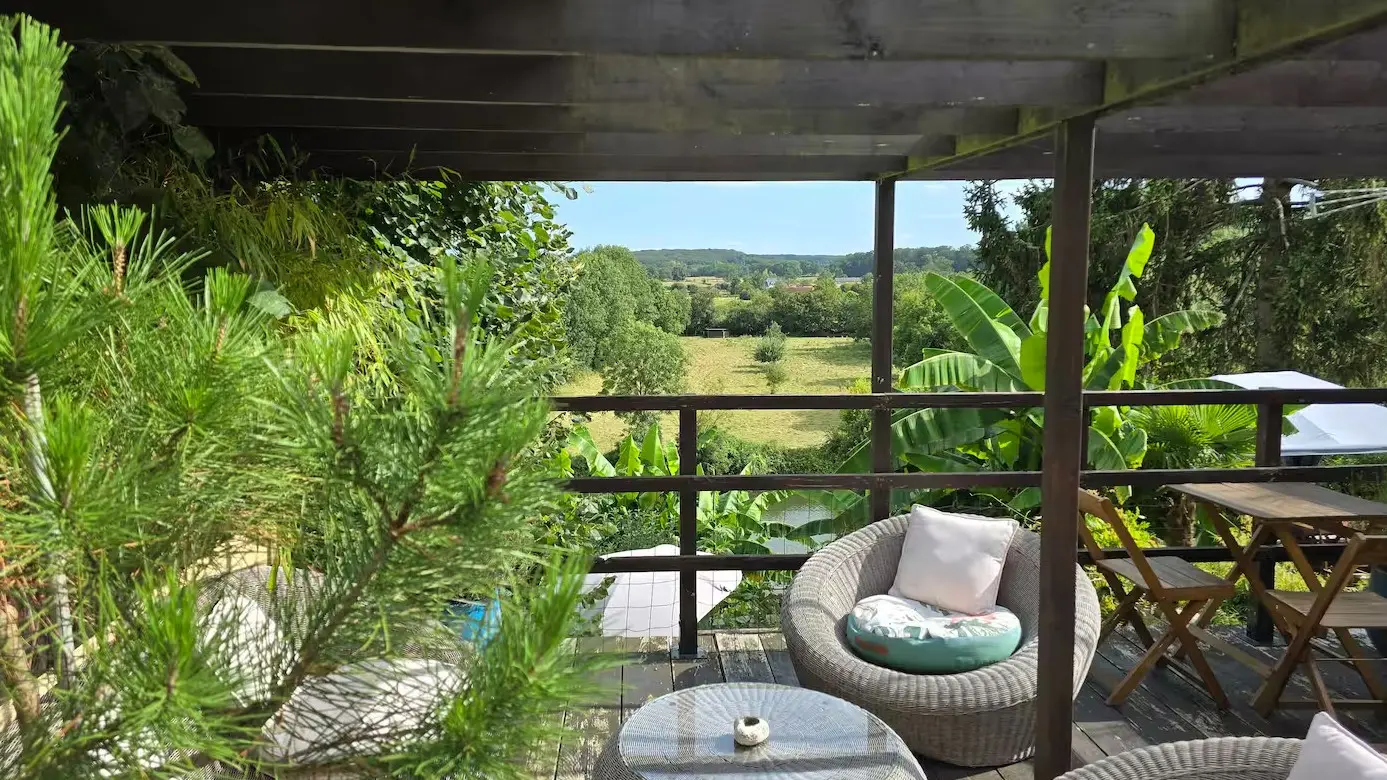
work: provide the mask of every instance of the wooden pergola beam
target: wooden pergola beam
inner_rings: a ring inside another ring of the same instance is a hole
[[[752,58],[901,60],[946,58],[1015,59],[1207,58],[1227,56],[1235,9],[1233,0],[1026,0],[710,0],[513,0],[503,3],[446,2],[439,0],[387,4],[372,0],[248,0],[236,3],[190,3],[179,0],[29,0],[10,4],[52,22],[69,36],[168,43],[447,51],[724,56]]]
[[[347,98],[249,95],[193,95],[188,100],[190,122],[204,127],[301,128],[403,128],[549,132],[632,132],[697,133],[702,132],[843,135],[895,134],[936,136],[963,133],[1008,132],[1016,123],[1016,109],[903,106],[827,108],[794,110],[770,107],[714,109],[642,104],[571,105],[472,104],[422,100],[367,100]]]
[[[826,179],[858,180],[874,178],[903,166],[904,156],[779,155],[775,156],[744,155],[691,157],[602,155],[455,153],[418,153],[385,151],[310,153],[309,166],[347,176],[446,168],[478,180],[514,180],[521,179],[554,180],[577,179],[612,180],[699,180]]]
[[[847,135],[613,132],[606,133],[580,132],[516,132],[374,128],[241,128],[221,131],[219,141],[236,144],[270,134],[282,144],[318,152],[376,150],[452,153],[575,154],[652,156],[819,155],[860,156],[903,156],[919,141],[915,135]]]
[[[1037,103],[1039,111],[1022,110],[1014,134],[958,139],[953,156],[914,156],[902,176],[931,168],[950,167],[969,158],[989,155],[1054,131],[1066,119],[1087,115],[1103,117],[1145,102],[1166,101],[1179,104],[1227,106],[1380,105],[1387,96],[1383,48],[1366,42],[1382,42],[1383,25],[1387,23],[1387,0],[1336,0],[1303,4],[1287,0],[1236,0],[1237,14],[1228,55],[1200,60],[1111,60],[1105,63],[1103,97],[1091,107],[1066,109]],[[1362,61],[1344,60],[1349,55],[1370,57]],[[1345,44],[1355,35],[1365,40]]]
[[[899,62],[754,60],[710,58],[646,58],[614,55],[590,56],[433,54],[331,50],[184,48],[174,48],[198,76],[202,94],[277,95],[512,104],[656,104],[715,108],[844,108],[874,106],[1081,106],[1093,104],[1102,94],[1102,66],[1098,63],[1070,61],[990,61],[944,60]]]

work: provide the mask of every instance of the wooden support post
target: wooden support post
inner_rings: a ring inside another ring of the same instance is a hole
[[[1283,406],[1279,404],[1259,404],[1258,409],[1256,440],[1255,465],[1261,467],[1281,466],[1281,449]],[[1275,624],[1261,600],[1255,599],[1249,605],[1246,630],[1248,637],[1257,643],[1270,644],[1273,640]],[[1263,555],[1258,560],[1256,574],[1263,588],[1270,589],[1275,587],[1275,562],[1269,556]]]
[[[678,654],[682,657],[694,657],[698,655],[697,572],[692,570],[682,570],[679,575],[679,639]],[[679,410],[679,437],[678,442],[680,475],[695,475],[697,465],[697,410],[690,408]],[[698,491],[691,489],[679,490],[680,519],[679,524],[679,546],[681,555],[697,555],[697,515]]]
[[[871,338],[871,388],[873,393],[887,393],[893,390],[892,345],[892,329],[894,248],[895,180],[887,180],[876,183],[873,297],[873,314]],[[871,431],[872,471],[878,473],[891,472],[893,468],[891,445],[891,411],[887,407],[873,409]],[[889,516],[891,508],[891,489],[880,489],[869,492],[870,521],[882,520]]]
[[[1086,295],[1095,125],[1092,115],[1064,121],[1057,132],[1049,311],[1046,359],[1042,479],[1042,535],[1039,597],[1043,607],[1039,623],[1038,692],[1035,779],[1050,780],[1070,770],[1074,685],[1075,589],[1078,529],[1078,494],[1083,457],[1083,422],[1084,308]]]

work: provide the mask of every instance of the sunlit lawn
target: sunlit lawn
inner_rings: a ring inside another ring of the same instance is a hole
[[[782,394],[819,394],[844,392],[855,379],[869,377],[871,352],[868,343],[846,338],[793,338],[789,338],[784,364],[791,379],[777,390]],[[760,394],[769,392],[761,365],[752,359],[756,337],[717,339],[683,336],[682,341],[692,361],[687,376],[688,392],[702,394]],[[822,444],[840,419],[837,410],[789,410],[785,411],[718,411],[700,413],[700,426],[715,425],[748,441],[775,443],[789,448]],[[607,448],[617,443],[626,431],[625,423],[609,413],[595,415],[590,428],[599,445]],[[575,379],[560,392],[567,395],[599,394],[602,378],[590,372]],[[661,426],[672,435],[677,429],[676,414],[667,414]]]

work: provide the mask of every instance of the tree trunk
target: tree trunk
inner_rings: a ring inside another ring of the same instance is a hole
[[[1284,329],[1276,322],[1276,302],[1281,297],[1283,275],[1287,264],[1288,249],[1287,228],[1291,182],[1281,179],[1264,178],[1261,198],[1263,215],[1263,251],[1258,265],[1255,316],[1256,345],[1255,354],[1257,370],[1266,371],[1286,368],[1288,356],[1283,337]]]
[[[75,660],[75,642],[68,579],[65,570],[66,561],[60,554],[53,562],[53,574],[49,585],[55,623],[58,633],[56,665],[58,684],[61,689],[71,689]],[[28,458],[41,498],[52,501],[57,497],[47,472],[43,403],[39,378],[36,374],[30,374],[25,382],[24,409],[28,430]]]
[[[37,722],[39,715],[39,695],[36,682],[30,670],[29,659],[22,637],[19,612],[4,594],[0,592],[0,677],[4,682],[15,711],[17,721],[22,728]]]

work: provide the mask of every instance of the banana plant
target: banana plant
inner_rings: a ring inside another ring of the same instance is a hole
[[[1025,319],[991,289],[969,276],[928,273],[925,283],[971,351],[925,350],[920,361],[906,368],[899,377],[898,389],[908,392],[1003,392],[1044,390],[1049,298],[1049,234],[1046,243],[1047,261],[1038,274],[1042,297],[1034,312]],[[923,471],[1039,470],[1044,417],[1041,410],[924,409],[899,412],[892,419],[893,453],[902,469]],[[1083,386],[1089,390],[1116,390],[1140,386],[1140,368],[1178,346],[1181,336],[1221,324],[1221,313],[1201,310],[1178,311],[1147,321],[1142,310],[1132,302],[1154,246],[1155,233],[1143,224],[1099,312],[1085,311]],[[1095,408],[1088,432],[1087,461],[1089,468],[1115,470],[1140,467],[1148,448],[1148,434],[1119,407]],[[1039,489],[1029,488],[1017,495],[980,489],[974,492],[994,494],[1019,513],[1039,504]],[[843,472],[865,472],[870,468],[869,444],[863,441],[842,466]],[[836,504],[842,516],[861,511],[858,498]]]
[[[703,491],[698,495],[697,522],[700,549],[725,554],[768,554],[770,539],[788,536],[793,530],[789,525],[765,520],[765,511],[785,497],[783,490],[752,493],[745,491]],[[659,424],[653,423],[639,445],[630,434],[617,446],[615,463],[605,456],[585,427],[577,427],[571,432],[567,447],[558,455],[560,471],[576,457],[586,462],[590,473],[595,476],[667,476],[679,474],[680,464],[676,442],[663,442]],[[676,525],[679,512],[678,493],[615,493],[612,500],[646,510],[660,511],[668,515],[672,525]],[[752,474],[753,465],[749,463],[740,473]],[[703,473],[700,465],[696,473]]]

